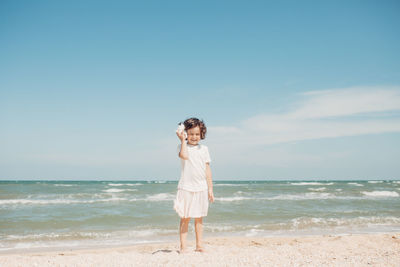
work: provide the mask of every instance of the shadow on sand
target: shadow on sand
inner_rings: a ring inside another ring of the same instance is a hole
[[[152,253],[153,255],[157,253],[164,252],[165,253],[169,253],[174,252],[174,251],[174,250],[162,249],[163,250],[158,250]],[[180,253],[179,252],[179,251],[175,251],[175,252]]]

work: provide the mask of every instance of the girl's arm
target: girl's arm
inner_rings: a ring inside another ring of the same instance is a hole
[[[214,202],[213,188],[212,179],[212,174],[210,166],[210,165],[207,161],[206,166],[206,177],[208,188],[208,197],[211,202]]]
[[[188,155],[187,144],[185,139],[186,139],[183,132],[181,133],[177,133],[177,135],[181,141],[181,148],[179,153],[179,157],[184,160],[188,160]]]

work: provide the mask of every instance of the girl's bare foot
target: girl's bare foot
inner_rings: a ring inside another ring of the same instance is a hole
[[[182,249],[182,247],[179,251],[179,254],[183,254],[187,253],[187,249],[185,248]]]
[[[198,252],[206,252],[206,250],[202,247],[197,247],[195,251]]]

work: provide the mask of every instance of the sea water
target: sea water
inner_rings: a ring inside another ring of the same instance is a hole
[[[0,181],[0,251],[29,248],[82,247],[126,245],[152,242],[179,241],[179,218],[173,208],[173,202],[177,189],[177,181]],[[400,231],[400,181],[393,180],[377,181],[340,181],[334,180],[312,181],[214,181],[215,202],[209,205],[208,216],[203,219],[205,237],[212,236],[261,236],[368,233]],[[189,231],[189,239],[194,238],[194,229],[192,220]]]

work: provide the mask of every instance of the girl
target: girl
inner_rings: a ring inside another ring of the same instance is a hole
[[[178,154],[181,159],[181,176],[178,185],[178,189],[176,197],[174,201],[174,208],[180,217],[180,253],[186,252],[186,240],[190,218],[195,218],[196,246],[196,251],[201,252],[205,251],[202,244],[202,229],[203,231],[202,217],[207,216],[208,208],[208,201],[213,202],[214,200],[212,181],[212,176],[210,166],[211,161],[207,146],[198,144],[200,140],[205,138],[207,129],[203,121],[196,118],[191,118],[184,121],[184,125],[187,135],[186,139],[185,131],[176,133],[181,142],[178,146]]]

